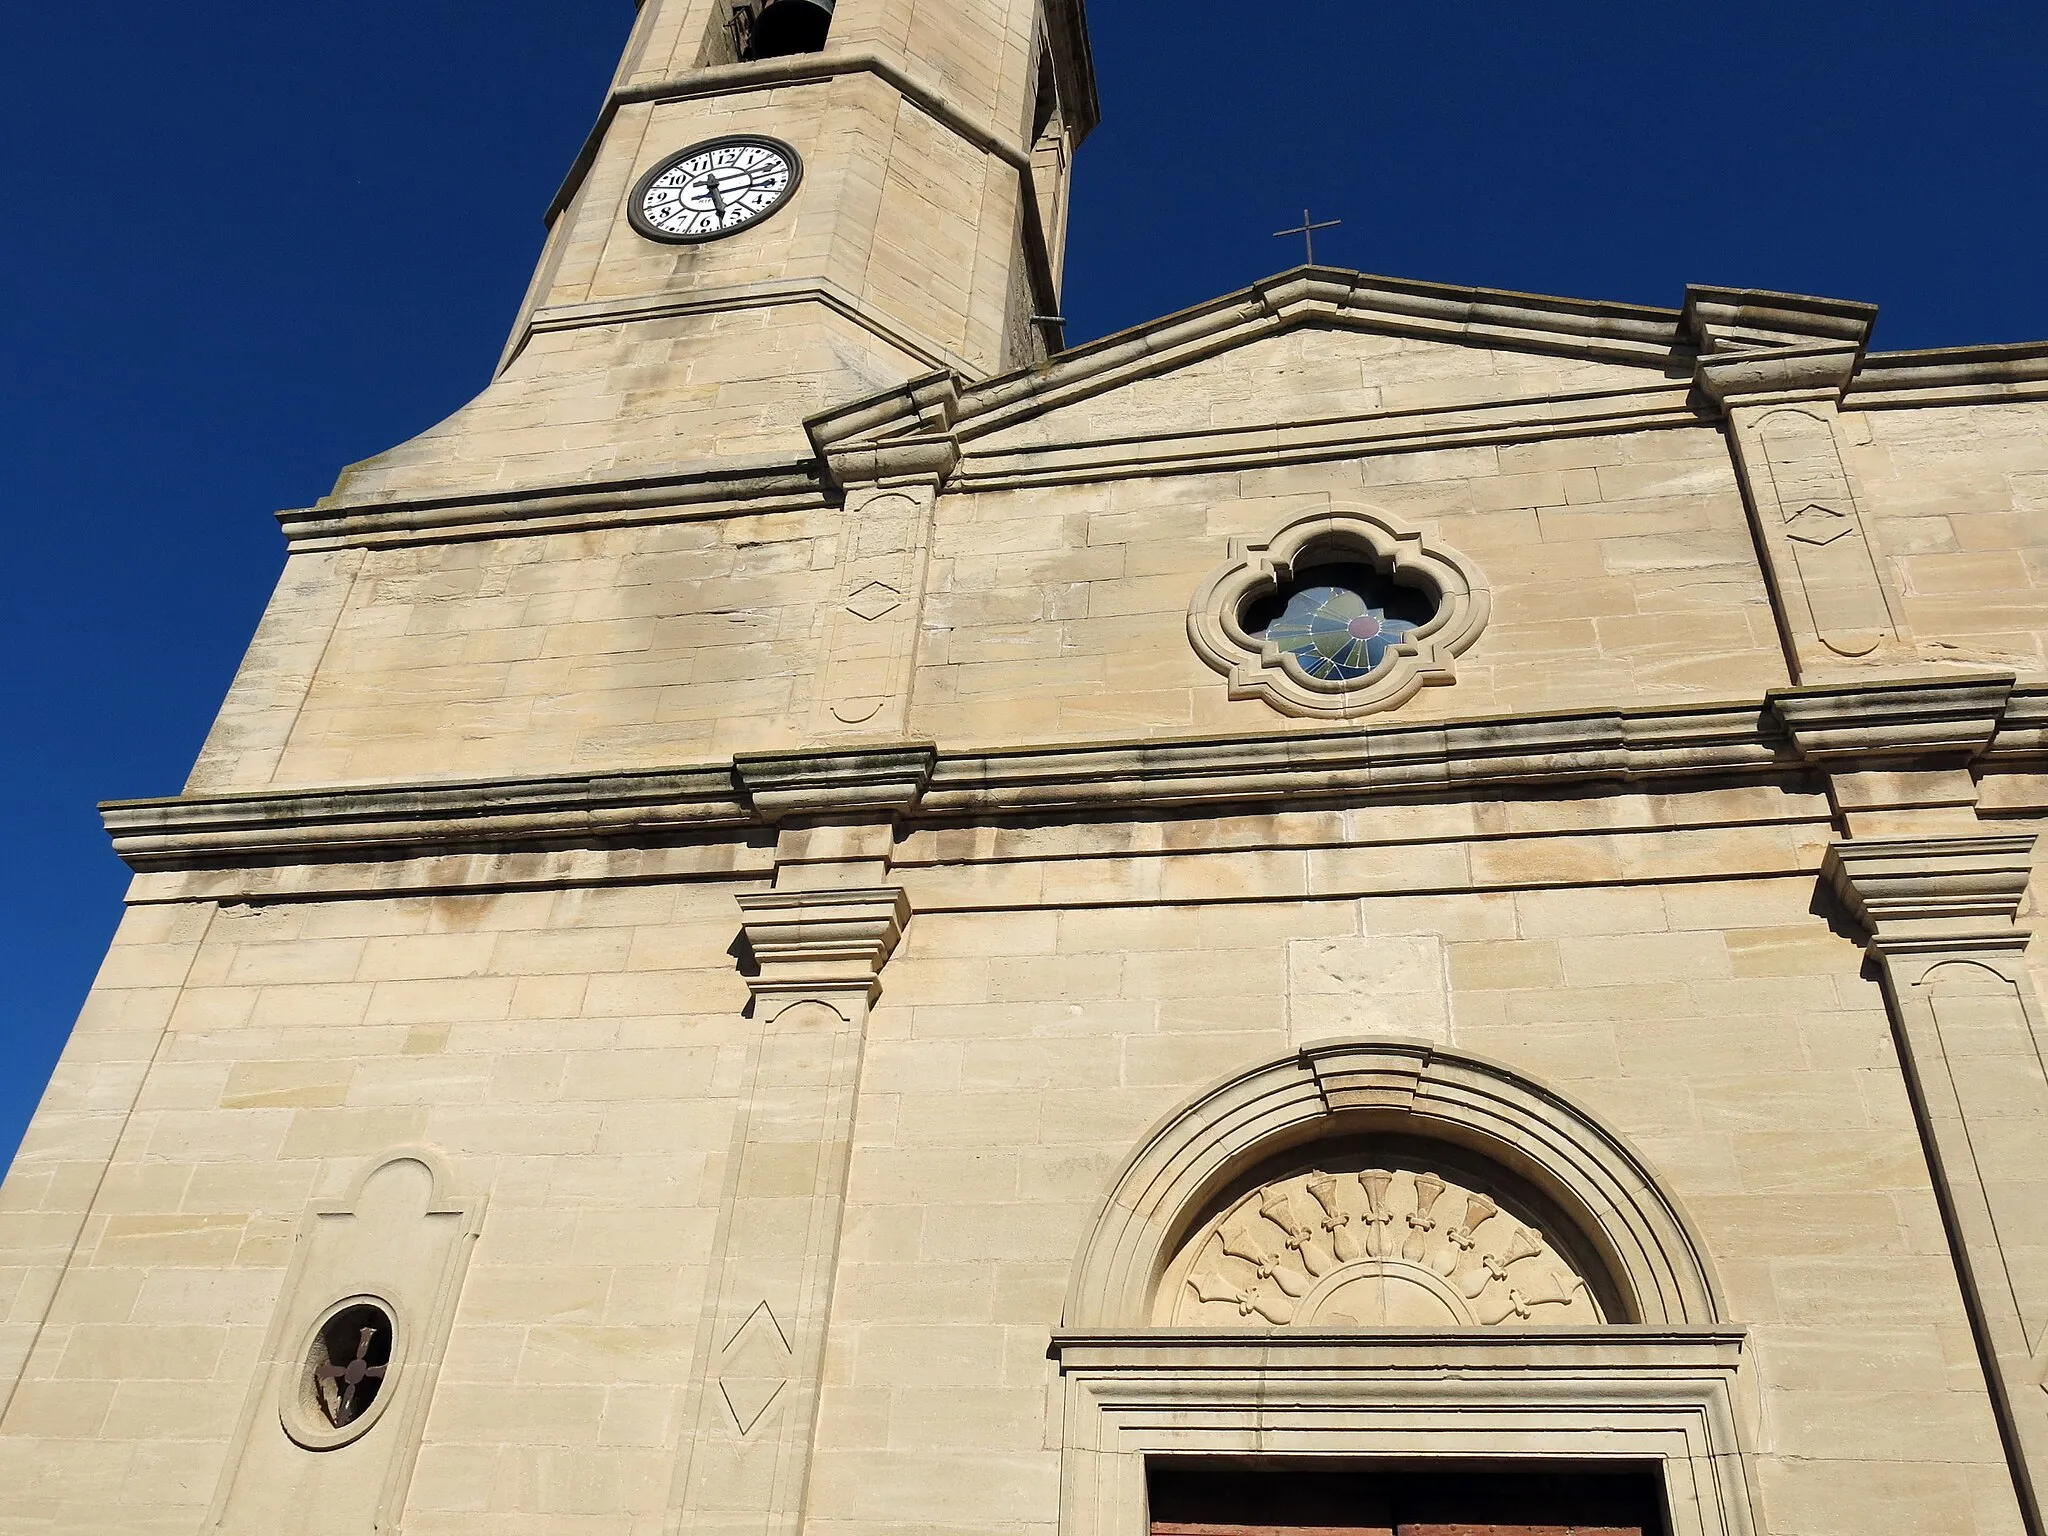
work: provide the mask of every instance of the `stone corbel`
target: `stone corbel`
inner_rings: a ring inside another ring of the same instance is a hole
[[[1860,352],[1866,345],[1878,310],[1874,304],[1761,290],[1687,285],[1680,327],[1700,353],[1709,354],[1747,349],[1846,346]]]
[[[2048,1277],[2038,1261],[2040,1214],[2048,1205],[2048,1037],[2024,951],[2031,931],[2017,920],[2029,877],[2035,833],[1843,841],[1829,849],[1823,874],[1868,935],[1868,950],[1878,963],[1899,1052],[1990,1393],[2029,1530],[2041,1533],[2048,1500]]]
[[[908,898],[901,887],[886,886],[860,889],[804,889],[739,895],[737,899],[743,913],[742,929],[759,971],[746,979],[756,1001],[772,1008],[802,998],[822,999],[854,993],[866,1004],[878,993],[881,970],[896,947],[911,913]]]
[[[849,491],[862,486],[893,487],[912,485],[938,487],[948,478],[960,459],[959,441],[949,434],[935,434],[826,449],[823,456],[828,478],[836,486]]]
[[[1831,845],[1823,861],[1823,876],[1866,931],[1870,952],[1881,957],[2022,951],[2031,932],[2015,920],[2030,877],[2030,857],[2037,834],[1996,834],[1980,836],[1844,840]]]
[[[1991,673],[1773,689],[1766,697],[1804,760],[1827,763],[1849,758],[1942,756],[1972,759],[1986,750],[2000,726],[2017,679],[2012,673]]]

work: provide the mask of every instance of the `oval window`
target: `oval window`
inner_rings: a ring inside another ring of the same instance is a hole
[[[395,1332],[390,1316],[374,1304],[364,1303],[345,1308],[330,1318],[317,1334],[308,1367],[315,1402],[333,1428],[344,1428],[360,1419],[376,1400],[388,1372]]]
[[[334,1306],[311,1331],[293,1383],[281,1394],[280,1415],[290,1436],[307,1449],[326,1450],[348,1443],[367,1432],[391,1395],[392,1379],[398,1367],[398,1330],[391,1308],[377,1300],[359,1295]]]

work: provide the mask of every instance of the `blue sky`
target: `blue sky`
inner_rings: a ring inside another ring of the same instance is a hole
[[[172,792],[181,784],[282,561],[272,512],[322,495],[338,468],[425,428],[483,385],[539,246],[541,213],[589,124],[632,15],[628,0],[498,0],[487,8],[438,0],[103,1],[93,6],[17,6],[1,26],[0,171],[8,234],[0,244],[0,499],[10,554],[0,615],[0,815],[9,877],[0,894],[0,1156],[14,1146],[112,931],[125,878],[96,824],[95,800]],[[1106,118],[1080,160],[1065,311],[1080,341],[1231,289],[1298,260],[1298,243],[1269,238],[1306,206],[1344,223],[1317,238],[1321,260],[1388,274],[1671,306],[1691,280],[1875,300],[1882,349],[2048,338],[2048,187],[2039,63],[2048,44],[2048,10],[2038,6],[1777,3],[1380,5],[1308,0],[1291,7],[1101,0],[1091,19]]]

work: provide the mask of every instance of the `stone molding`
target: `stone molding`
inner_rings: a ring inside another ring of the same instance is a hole
[[[443,542],[512,534],[529,535],[815,509],[830,504],[817,464],[780,458],[732,459],[713,469],[696,468],[618,479],[394,500],[350,501],[328,497],[309,508],[281,510],[276,514],[291,552]]]
[[[509,342],[498,369],[501,374],[522,352],[534,335],[667,318],[809,302],[820,304],[900,351],[923,368],[972,371],[970,365],[947,348],[881,312],[830,277],[816,276],[727,285],[683,293],[660,293],[619,300],[602,300],[539,308],[526,317]]]
[[[1807,295],[1693,284],[1686,287],[1680,326],[1703,352],[1764,348],[1845,346],[1860,352],[1866,345],[1878,311],[1874,304]]]
[[[745,979],[756,1001],[784,1006],[799,999],[828,999],[837,994],[853,994],[868,1002],[878,993],[880,972],[895,949],[912,912],[904,889],[889,886],[743,893],[735,897],[743,914],[742,931],[759,970]]]
[[[1971,836],[1837,841],[1829,846],[1822,875],[1868,933],[1868,948],[1878,955],[1943,954],[2024,949],[2032,930],[2015,921],[2030,878],[2034,832]]]
[[[1455,682],[1455,658],[1475,642],[1490,615],[1491,591],[1476,566],[1454,550],[1432,542],[1384,513],[1363,508],[1335,507],[1287,522],[1261,543],[1233,537],[1229,545],[1230,561],[1204,581],[1190,601],[1187,619],[1188,640],[1204,662],[1227,678],[1232,699],[1260,699],[1282,714],[1298,717],[1349,718],[1395,707],[1424,687]],[[1434,617],[1393,648],[1391,658],[1367,676],[1348,683],[1315,679],[1276,644],[1259,640],[1242,629],[1239,615],[1248,600],[1277,591],[1300,563],[1323,552],[1361,559],[1398,584],[1426,586],[1438,604]]]
[[[1734,1399],[1744,1340],[1739,1330],[1615,1327],[1517,1330],[1177,1330],[1057,1332],[1050,1349],[1064,1384],[1061,1529],[1065,1536],[1142,1536],[1145,1518],[1145,1459],[1148,1453],[1464,1457],[1526,1456],[1531,1445],[1571,1445],[1575,1457],[1658,1464],[1667,1490],[1673,1536],[1747,1536],[1760,1529]]]
[[[2013,701],[2015,675],[2001,672],[1898,680],[1814,685],[1772,690],[1767,701],[1804,761],[1833,764],[1837,760],[1956,754],[1973,758],[1986,751]]]
[[[791,816],[837,816],[874,812],[902,815],[914,810],[930,783],[939,754],[934,743],[908,743],[898,746],[846,750],[754,753],[736,755],[732,773],[751,806],[761,820],[775,822]]]
[[[1823,346],[1730,352],[1701,357],[1695,367],[1695,378],[1704,393],[1725,409],[1812,399],[1839,400],[1847,388],[1861,354],[1853,347]]]
[[[1149,1131],[1113,1181],[1090,1226],[1072,1273],[1062,1316],[1063,1329],[1090,1330],[1143,1328],[1153,1320],[1155,1286],[1189,1228],[1230,1180],[1269,1157],[1318,1139],[1376,1130],[1453,1143],[1523,1179],[1562,1209],[1606,1267],[1629,1320],[1662,1325],[1704,1325],[1720,1319],[1721,1307],[1703,1248],[1640,1154],[1570,1101],[1504,1065],[1417,1041],[1392,1039],[1321,1042],[1221,1081],[1170,1113]]]
[[[102,818],[117,854],[136,871],[355,861],[488,851],[652,847],[725,836],[788,816],[887,810],[914,820],[1288,801],[1320,796],[1366,801],[1430,791],[1534,785],[1670,783],[1692,777],[1770,778],[1942,750],[1981,764],[2026,769],[2048,752],[2048,689],[2008,688],[2003,679],[1936,679],[1777,690],[1760,702],[1461,720],[1263,736],[1097,743],[949,753],[927,744],[744,755],[733,765],[534,778],[170,797],[103,803]],[[1989,743],[1979,748],[1991,695],[2004,698]]]
[[[1923,408],[1947,405],[1987,404],[2048,398],[2048,340],[2023,343],[1935,349],[1870,355],[1848,390],[1844,404],[1847,409]]]

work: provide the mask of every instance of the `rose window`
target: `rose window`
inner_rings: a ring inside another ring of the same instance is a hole
[[[1345,683],[1368,675],[1388,660],[1394,648],[1431,619],[1435,605],[1420,592],[1386,582],[1368,567],[1356,564],[1314,567],[1305,571],[1274,597],[1253,600],[1241,621],[1248,634],[1292,657],[1311,678]]]

